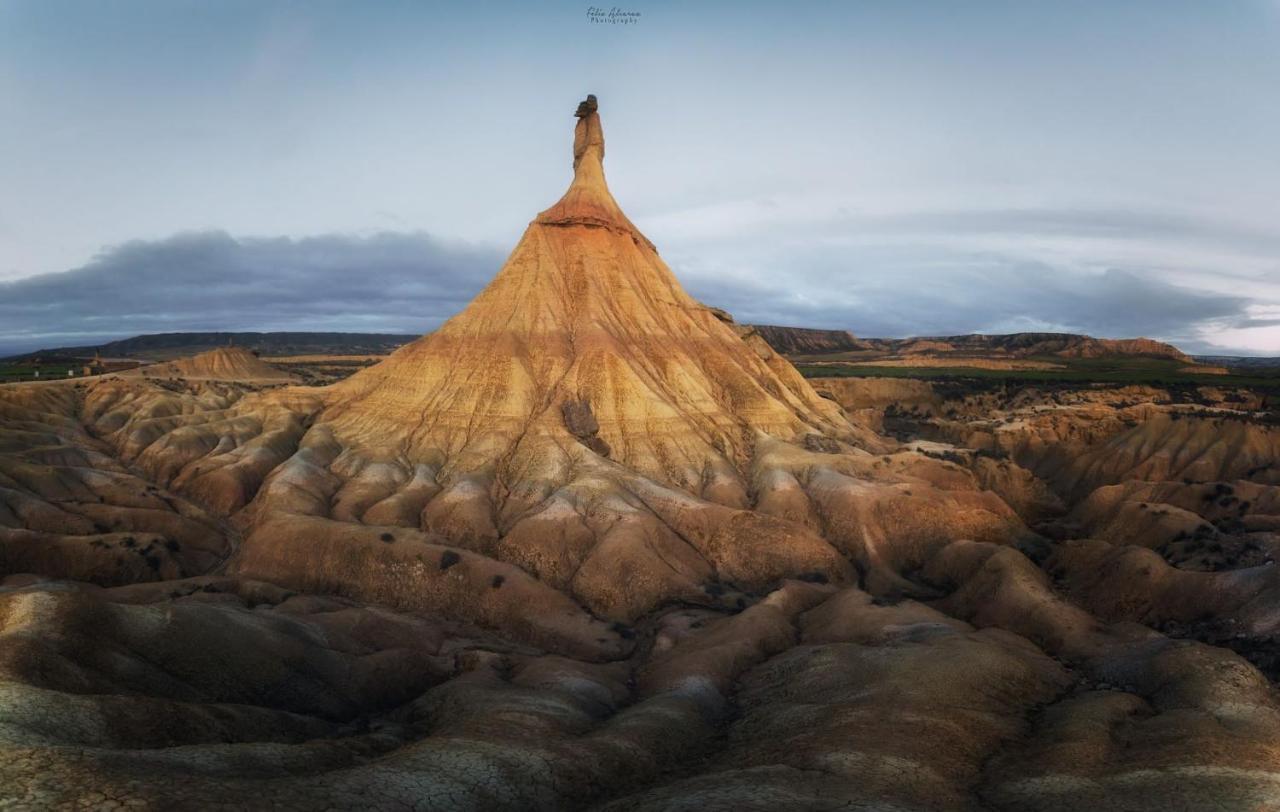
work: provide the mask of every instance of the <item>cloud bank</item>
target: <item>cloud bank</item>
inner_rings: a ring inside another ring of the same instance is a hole
[[[469,301],[500,266],[504,256],[495,249],[442,241],[424,233],[382,233],[365,237],[328,235],[305,238],[236,238],[220,231],[182,234],[158,241],[134,241],[105,251],[83,266],[66,272],[42,275],[0,284],[0,354],[71,344],[86,344],[145,333],[216,330],[405,332],[419,333],[431,330]]]
[[[1147,267],[1105,265],[1079,260],[1100,255],[1097,231],[1108,242],[1135,223],[1082,215],[1068,218],[1004,213],[985,218],[965,215],[963,226],[937,215],[854,223],[841,220],[773,231],[763,223],[752,231],[698,232],[696,215],[680,218],[688,231],[674,234],[666,258],[693,295],[748,322],[847,329],[864,336],[942,335],[975,332],[1062,331],[1109,337],[1145,336],[1170,341],[1192,352],[1258,352],[1249,342],[1280,324],[1280,308],[1261,287],[1239,284],[1222,289],[1183,285]],[[495,247],[448,241],[423,232],[240,239],[218,230],[117,245],[75,270],[0,283],[0,355],[63,345],[90,344],[147,332],[279,330],[425,333],[461,309],[500,268],[506,253]],[[1148,246],[1148,258],[1178,249],[1158,240]],[[1161,222],[1138,229],[1143,242],[1168,226]]]
[[[903,277],[877,272],[869,273],[855,291],[797,284],[784,278],[774,284],[759,283],[735,290],[717,290],[713,280],[699,276],[689,287],[707,300],[717,300],[743,321],[847,329],[864,336],[952,335],[975,332],[996,333],[1049,331],[1081,333],[1103,337],[1158,337],[1198,351],[1206,348],[1196,331],[1211,325],[1247,323],[1247,298],[1207,293],[1160,282],[1124,270],[1110,269],[1096,276],[1062,272],[1049,266],[986,257],[976,259],[973,265],[941,275],[914,274]]]
[[[892,211],[874,201],[769,198],[660,215],[642,226],[674,236],[668,258],[691,290],[737,313],[743,320],[848,329],[865,336],[941,335],[972,332],[1058,331],[1109,337],[1148,337],[1170,341],[1191,352],[1234,354],[1280,354],[1280,231],[1156,210],[1021,208]]]

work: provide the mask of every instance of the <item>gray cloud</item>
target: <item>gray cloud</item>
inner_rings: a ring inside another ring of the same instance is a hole
[[[329,235],[306,238],[235,238],[218,231],[177,235],[160,241],[135,241],[107,250],[80,268],[0,284],[0,355],[65,344],[82,344],[143,333],[212,330],[320,330],[421,333],[430,330],[461,308],[500,266],[504,256],[495,249],[441,241],[423,233],[382,233],[365,237]]]
[[[784,276],[729,288],[708,275],[693,273],[687,280],[692,293],[729,310],[744,321],[848,329],[865,336],[947,335],[973,332],[1064,331],[1107,337],[1147,336],[1172,341],[1192,351],[1207,350],[1197,328],[1249,325],[1246,309],[1251,299],[1203,292],[1166,283],[1147,275],[1117,268],[1090,275],[1018,260],[989,256],[958,260],[946,269],[884,264],[867,271],[845,270],[824,275]]]
[[[1258,228],[1170,212],[1134,211],[1118,209],[1008,208],[1002,209],[942,210],[845,218],[852,225],[880,233],[894,232],[947,234],[982,233],[1017,234],[1025,236],[1067,236],[1075,238],[1105,238],[1192,241],[1208,244],[1226,245],[1238,250],[1271,254],[1280,253],[1280,230]]]
[[[110,249],[75,270],[0,283],[0,355],[65,344],[86,344],[143,333],[191,330],[306,330],[423,333],[461,309],[500,267],[504,254],[495,248],[447,242],[423,233],[384,233],[362,237],[329,235],[306,238],[236,238],[217,231],[175,235],[165,240],[132,242]],[[814,242],[778,247],[769,240],[741,246],[751,257],[735,267],[725,245],[691,247],[669,260],[695,297],[730,310],[741,321],[849,329],[864,336],[879,336],[1056,330],[1112,337],[1148,336],[1172,341],[1193,351],[1217,349],[1203,343],[1204,328],[1247,327],[1273,323],[1246,312],[1251,298],[1198,291],[1167,283],[1148,271],[1118,268],[1092,273],[995,253],[964,253],[936,246],[860,246]],[[729,267],[704,265],[706,261],[729,263]],[[760,270],[775,262],[778,271]]]
[[[1062,331],[1109,337],[1145,336],[1170,341],[1192,352],[1241,353],[1267,351],[1265,334],[1280,297],[1280,287],[1269,281],[1280,246],[1280,232],[1157,210],[1026,208],[915,211],[851,214],[847,208],[807,204],[803,199],[778,210],[740,203],[716,212],[696,212],[663,223],[679,230],[668,259],[693,291],[748,320],[850,329],[865,336],[937,335],[973,332]]]

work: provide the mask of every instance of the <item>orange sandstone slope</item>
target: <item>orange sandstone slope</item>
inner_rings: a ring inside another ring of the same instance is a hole
[[[1012,510],[966,472],[904,449],[847,418],[838,405],[820,396],[754,332],[692,299],[610,195],[601,169],[604,147],[598,114],[588,108],[577,125],[573,182],[562,200],[535,219],[495,279],[456,318],[378,364],[324,390],[278,389],[235,405],[250,430],[271,416],[273,438],[235,448],[212,470],[200,469],[201,483],[227,495],[243,538],[228,571],[305,591],[331,592],[405,608],[449,611],[545,646],[599,658],[615,657],[623,644],[599,628],[596,618],[630,622],[671,601],[704,604],[738,599],[715,582],[758,591],[797,575],[846,584],[859,574],[873,590],[915,594],[897,572],[919,565],[930,549],[959,537],[1009,543],[1029,534]],[[206,432],[196,428],[170,443],[179,453],[196,453]]]
[[[561,200],[535,218],[495,279],[461,312],[434,333],[400,349],[387,360],[335,386],[321,421],[329,423],[343,444],[375,457],[393,456],[436,465],[447,477],[490,469],[506,459],[525,476],[563,482],[582,446],[649,477],[694,490],[710,476],[732,478],[746,469],[757,441],[765,436],[793,442],[815,433],[878,450],[881,440],[849,423],[832,403],[818,396],[796,371],[755,336],[743,339],[723,315],[689,297],[653,246],[624,215],[608,189],[603,172],[604,141],[599,114],[593,108],[580,110],[574,141],[574,180]]]

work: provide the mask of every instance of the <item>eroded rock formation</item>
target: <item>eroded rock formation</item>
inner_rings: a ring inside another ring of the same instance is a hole
[[[1265,394],[1151,389],[973,391],[897,381],[806,381],[753,331],[691,298],[607,190],[599,106],[592,97],[578,109],[570,190],[534,220],[491,285],[443,328],[331,387],[292,386],[251,355],[224,351],[142,373],[0,389],[0,805],[16,808],[457,809],[1057,809],[1270,808],[1280,792],[1280,711],[1274,695],[1277,581],[1271,561],[1280,524],[1280,445]]]

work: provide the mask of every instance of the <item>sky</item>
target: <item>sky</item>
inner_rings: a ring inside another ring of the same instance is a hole
[[[178,330],[335,330],[423,333],[456,312],[496,272],[532,217],[557,199],[571,179],[572,111],[587,92],[599,96],[611,190],[693,295],[748,322],[846,329],[864,337],[1048,330],[1164,339],[1196,353],[1280,355],[1280,0],[1077,0],[671,3],[631,0],[615,8],[640,13],[631,25],[591,22],[590,2],[463,3],[252,0],[0,0],[0,353]]]

